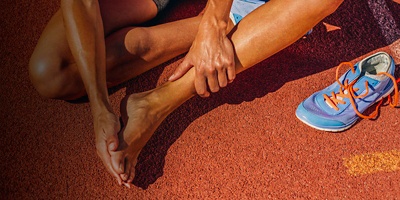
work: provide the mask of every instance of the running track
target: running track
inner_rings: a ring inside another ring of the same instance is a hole
[[[105,170],[95,152],[89,106],[85,103],[72,103],[43,99],[34,90],[29,81],[27,67],[29,58],[44,26],[58,7],[59,1],[38,0],[34,1],[23,0],[16,2],[10,1],[2,3],[0,27],[1,31],[0,39],[1,131],[0,193],[1,199],[269,199],[400,199],[400,109],[393,109],[387,106],[382,107],[378,120],[362,120],[348,131],[336,134],[320,132],[307,127],[294,117],[294,113],[298,104],[312,93],[331,84],[335,76],[335,66],[344,61],[356,61],[379,50],[388,51],[400,64],[400,3],[390,0],[360,0],[346,1],[337,11],[315,27],[312,34],[253,68],[239,75],[233,84],[207,99],[192,98],[168,117],[141,153],[137,167],[138,174],[133,189],[119,187]],[[121,98],[127,94],[151,89],[165,81],[179,62],[177,58],[113,90],[110,98],[116,111]],[[188,0],[173,3],[168,12],[162,14],[156,23],[166,22],[196,15],[203,8],[205,1]],[[338,27],[329,30],[325,27]]]

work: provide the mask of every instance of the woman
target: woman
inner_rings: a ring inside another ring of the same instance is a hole
[[[196,94],[206,97],[212,92],[216,92],[234,79],[236,74],[267,58],[291,44],[301,37],[321,20],[336,10],[343,0],[320,1],[316,0],[297,1],[285,0],[272,0],[267,3],[262,0],[232,1],[209,0],[202,15],[179,21],[147,28],[132,27],[131,24],[139,24],[153,18],[164,4],[150,0],[98,1],[90,0],[62,1],[60,10],[53,17],[44,31],[32,56],[30,63],[30,73],[32,82],[40,94],[46,97],[60,99],[73,99],[87,94],[90,101],[94,123],[97,151],[108,171],[117,179],[118,183],[129,187],[135,175],[134,171],[138,154],[165,117],[180,105]],[[121,106],[125,126],[121,134],[122,141],[118,141],[117,133],[121,128],[108,100],[107,88],[128,80],[188,50],[189,52],[168,83],[151,91],[127,96]],[[240,23],[234,25],[230,19],[232,4],[251,3],[259,3],[257,9],[249,11]]]

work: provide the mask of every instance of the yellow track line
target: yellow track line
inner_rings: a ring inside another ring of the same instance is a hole
[[[380,172],[392,172],[400,170],[400,151],[396,150],[391,151],[374,153],[357,155],[346,158],[343,158],[344,162],[344,166],[348,168],[348,174],[355,176],[363,175],[372,174]]]

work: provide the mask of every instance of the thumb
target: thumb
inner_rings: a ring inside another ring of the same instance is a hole
[[[187,73],[189,70],[189,69],[193,67],[194,66],[190,64],[190,63],[186,61],[186,58],[177,68],[174,73],[170,76],[168,80],[170,81],[174,81],[177,80]]]
[[[119,143],[118,145],[118,137],[117,139],[116,135],[112,136],[110,136],[107,140],[108,146],[108,150],[111,151],[116,151],[118,147]]]
[[[107,146],[109,151],[116,151],[119,145],[119,143],[118,134],[119,130],[115,130],[115,133],[111,135],[108,136],[107,141]]]

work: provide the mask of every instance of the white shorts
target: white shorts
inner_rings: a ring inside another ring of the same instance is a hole
[[[241,21],[242,19],[243,18],[250,13],[260,6],[269,1],[267,0],[234,0],[232,4],[231,10],[230,13],[230,17],[234,25],[235,25]]]

